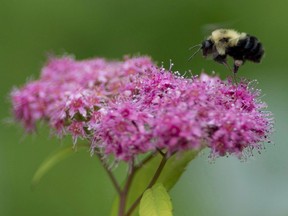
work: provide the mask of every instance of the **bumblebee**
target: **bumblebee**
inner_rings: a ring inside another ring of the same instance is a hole
[[[240,33],[234,30],[230,29],[218,29],[213,31],[211,35],[205,40],[201,43],[203,44],[195,45],[201,47],[189,58],[191,59],[197,52],[201,50],[204,57],[212,57],[213,60],[228,67],[231,70],[227,62],[227,56],[233,57],[234,61],[233,69],[234,75],[236,74],[240,66],[241,66],[247,61],[251,61],[255,63],[259,63],[263,56],[264,50],[262,45],[257,38],[246,33]]]

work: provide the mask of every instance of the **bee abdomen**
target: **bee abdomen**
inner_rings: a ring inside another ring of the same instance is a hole
[[[264,53],[264,50],[262,44],[258,41],[253,48],[253,49],[250,50],[245,57],[246,59],[257,63],[260,62],[262,57]]]
[[[237,45],[233,47],[231,47],[227,50],[227,54],[234,58],[236,60],[243,60],[243,61],[247,60],[252,61],[257,63],[260,62],[262,57],[264,53],[264,50],[262,45],[255,36],[248,36],[238,41]]]

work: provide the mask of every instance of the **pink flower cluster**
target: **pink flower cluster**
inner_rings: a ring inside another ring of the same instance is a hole
[[[69,57],[51,59],[43,69],[40,79],[29,83],[21,89],[16,89],[11,93],[14,113],[17,120],[22,122],[27,131],[34,131],[37,120],[45,120],[60,135],[71,134],[75,144],[79,138],[88,140],[92,150],[100,150],[107,154],[113,154],[117,160],[128,161],[137,155],[158,149],[164,150],[171,154],[180,151],[191,149],[199,149],[206,146],[210,148],[212,156],[223,156],[229,154],[234,154],[240,157],[246,152],[255,149],[260,149],[271,132],[272,124],[271,114],[264,110],[267,106],[259,100],[260,92],[250,89],[247,82],[242,81],[239,85],[234,85],[228,81],[222,81],[217,77],[210,77],[204,74],[199,77],[183,78],[153,64],[148,57],[125,58],[123,62],[108,62],[103,59],[97,59],[82,61],[76,61]]]

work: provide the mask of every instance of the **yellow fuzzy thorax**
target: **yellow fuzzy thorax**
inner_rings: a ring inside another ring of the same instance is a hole
[[[227,47],[231,47],[236,46],[239,40],[245,37],[246,37],[246,33],[240,33],[232,29],[218,29],[214,31],[213,31],[211,35],[208,39],[212,40],[215,46],[217,51],[220,55],[224,55]],[[222,40],[224,39],[228,40],[226,41]]]

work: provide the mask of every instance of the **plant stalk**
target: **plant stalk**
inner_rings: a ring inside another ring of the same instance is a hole
[[[119,207],[118,216],[125,216],[126,205],[127,197],[135,172],[134,160],[133,159],[129,167],[129,169],[128,176],[124,187],[120,194],[120,198]]]
[[[125,216],[131,216],[131,215],[138,205],[139,204],[142,197],[145,191],[150,188],[155,184],[159,177],[168,159],[165,154],[164,154],[160,163],[154,175],[146,188],[143,192],[135,201],[128,210]]]
[[[112,183],[118,194],[119,195],[121,195],[122,191],[120,186],[117,180],[114,175],[111,171],[106,163],[103,159],[101,155],[102,154],[97,153],[97,155],[101,163],[108,175]]]

